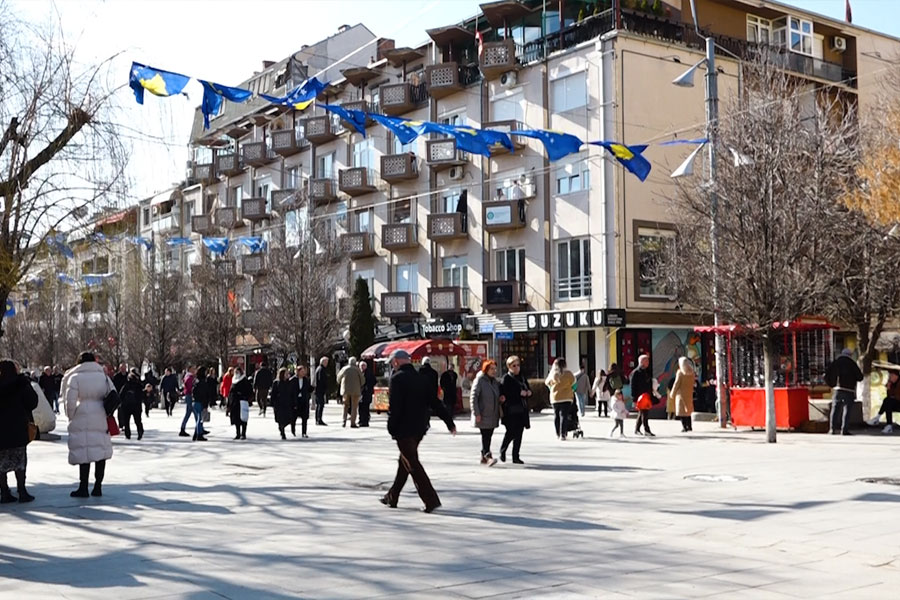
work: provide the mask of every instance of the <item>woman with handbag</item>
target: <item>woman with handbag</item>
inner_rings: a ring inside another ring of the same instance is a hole
[[[66,413],[69,420],[68,433],[69,464],[79,466],[79,477],[80,483],[78,489],[69,494],[73,497],[87,497],[91,461],[95,463],[95,484],[90,495],[102,497],[102,483],[105,473],[106,461],[112,457],[113,451],[107,417],[116,407],[104,407],[104,401],[109,393],[115,389],[103,366],[98,363],[92,352],[82,352],[79,356],[77,365],[68,371],[63,378],[60,397],[64,400]]]
[[[520,458],[520,449],[524,430],[530,428],[530,422],[528,400],[533,394],[526,379],[521,373],[521,359],[517,356],[510,356],[506,361],[508,372],[503,376],[500,387],[500,392],[504,399],[501,421],[507,429],[501,446],[500,460],[505,463],[507,449],[512,443],[512,462],[516,464],[525,464]]]
[[[253,386],[249,379],[245,377],[242,367],[237,367],[234,373],[230,394],[229,411],[231,419],[231,423],[235,426],[236,434],[235,440],[246,439],[246,431],[249,418],[249,409],[250,403],[253,393]]]
[[[493,457],[490,449],[493,433],[500,423],[500,405],[504,400],[501,394],[497,374],[497,365],[493,360],[487,360],[483,365],[481,370],[474,381],[470,400],[475,427],[480,429],[482,441],[481,463],[491,467],[498,461]]]
[[[31,414],[38,404],[38,398],[27,377],[18,373],[15,363],[9,360],[1,360],[0,365],[0,476],[0,503],[9,503],[17,501],[21,503],[31,502],[35,498],[26,491],[27,444],[34,439],[37,430],[32,420]],[[18,498],[11,493],[6,477],[9,471],[14,471],[17,484]]]

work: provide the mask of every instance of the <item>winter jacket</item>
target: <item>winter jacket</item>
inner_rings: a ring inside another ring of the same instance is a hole
[[[217,399],[216,394],[216,386],[215,381],[205,377],[202,379],[197,379],[193,389],[192,400],[195,403],[200,403],[201,407],[205,409],[215,404]]]
[[[494,429],[500,425],[500,388],[498,380],[480,371],[474,381],[470,401],[473,417],[480,417],[480,420],[475,422],[475,427],[482,429]]]
[[[456,401],[457,393],[456,394],[458,377],[455,371],[448,370],[440,375],[439,384],[443,392],[445,403],[448,398],[452,398],[454,402]]]
[[[636,402],[640,396],[645,393],[652,395],[652,377],[649,366],[648,368],[638,368],[633,371],[630,378],[630,395]]]
[[[174,374],[168,374],[163,377],[160,384],[160,388],[163,393],[168,394],[177,392],[177,376]]]
[[[116,390],[121,394],[123,388],[128,381],[128,374],[120,371],[115,373],[112,379],[114,385]]]
[[[377,382],[377,379],[375,375],[373,366],[369,366],[363,374],[365,383],[363,390],[362,398],[364,402],[371,402]]]
[[[315,371],[315,381],[314,386],[316,398],[323,401],[326,398],[328,390],[328,378],[327,369],[320,364]]]
[[[142,384],[138,378],[130,375],[125,385],[119,391],[121,403],[121,409],[129,411],[140,411],[143,405],[145,394]]]
[[[7,449],[23,447],[28,444],[28,423],[32,421],[32,412],[37,406],[38,398],[29,379],[24,375],[18,374],[0,380],[0,449]]]
[[[527,397],[522,396],[523,391],[531,391],[527,381],[521,374],[516,376],[508,371],[502,378],[500,386],[500,394],[506,398],[502,406],[503,410],[502,422],[507,428],[521,426],[530,428],[530,418]]]
[[[267,367],[261,367],[254,376],[253,381],[253,388],[267,390],[271,388],[274,381],[274,377],[272,371]]]
[[[590,391],[590,380],[586,371],[580,370],[575,374],[575,393],[583,398],[587,398]]]
[[[298,389],[298,409],[301,416],[305,414],[308,415],[311,397],[313,390],[310,380],[310,378],[307,374],[302,380],[297,381]],[[292,379],[297,379],[296,376]]]
[[[33,421],[41,433],[47,433],[53,431],[56,425],[56,415],[50,403],[37,383],[31,382],[31,386],[38,398],[37,406],[33,409],[32,413]]]
[[[575,377],[569,370],[565,370],[557,374],[551,371],[550,375],[546,378],[545,383],[549,389],[551,405],[562,402],[570,402],[574,400],[574,393],[573,386],[575,383]]]
[[[56,383],[56,377],[52,374],[42,373],[38,380],[39,387],[41,388],[46,397],[50,398],[54,397],[58,392],[55,387]]]
[[[358,367],[354,358],[351,358],[349,364],[341,369],[337,376],[337,381],[340,386],[340,392],[341,396],[360,397],[365,383],[363,375]]]
[[[826,371],[826,381],[829,386],[851,392],[855,394],[857,381],[858,382],[863,380],[863,375],[856,362],[849,356],[841,355],[829,365]]]
[[[276,380],[272,386],[270,396],[270,402],[274,409],[274,414],[276,422],[281,426],[285,426],[295,422],[297,415],[297,408],[299,393],[299,382],[295,376],[289,380],[280,381]]]
[[[615,419],[626,419],[629,413],[625,404],[624,400],[614,396],[609,399],[609,410],[612,412]]]
[[[679,417],[689,417],[693,412],[693,397],[695,382],[695,374],[692,372],[685,373],[680,370],[676,374],[675,381],[669,394],[669,398],[674,397],[675,401],[675,414]]]
[[[428,400],[431,401],[433,395],[436,400],[438,396],[439,381],[439,377],[434,368],[433,369],[429,363],[421,367],[418,372],[427,386],[426,388],[428,395]]]
[[[412,438],[419,439],[424,436],[429,427],[430,414],[429,408],[443,420],[450,431],[455,431],[455,426],[451,417],[442,403],[423,394],[423,381],[421,376],[412,365],[407,363],[403,365],[392,374],[389,385],[389,398],[388,431],[395,440]]]
[[[241,412],[240,401],[252,402],[253,388],[251,382],[247,377],[243,377],[239,380],[234,381],[230,391],[229,402],[229,409],[231,424],[236,426],[244,422],[241,419]]]
[[[185,375],[183,382],[183,390],[185,395],[193,395],[193,390],[197,380],[194,374],[189,373]]]
[[[84,464],[110,459],[113,454],[112,442],[107,428],[107,416],[102,402],[109,391],[114,387],[112,382],[107,376],[102,366],[95,362],[85,362],[74,367],[65,373],[62,384],[61,397],[65,404],[66,414],[69,420],[68,433],[69,465]]]

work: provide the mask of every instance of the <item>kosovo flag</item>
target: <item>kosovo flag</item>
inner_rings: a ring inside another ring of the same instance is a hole
[[[517,135],[540,140],[543,144],[548,157],[552,161],[556,161],[570,154],[577,153],[583,144],[582,140],[575,136],[570,134],[546,130],[516,130],[509,133],[512,135]]]
[[[479,130],[479,135],[492,149],[496,149],[498,146],[506,149],[513,154],[515,149],[507,132],[492,130]]]
[[[284,97],[276,97],[260,93],[260,97],[272,103],[280,105],[290,106],[297,110],[301,111],[307,108],[315,99],[326,88],[329,83],[323,83],[313,76]]]
[[[190,238],[182,237],[173,237],[166,241],[167,245],[171,247],[180,246],[188,246],[194,244]]]
[[[651,170],[651,164],[642,156],[642,152],[647,148],[647,145],[641,145],[629,146],[617,143],[604,141],[589,142],[590,143],[604,148],[612,154],[620,164],[642,181],[645,181]]]
[[[394,134],[401,144],[407,144],[415,140],[420,134],[408,124],[411,122],[405,119],[377,114],[370,114],[371,118]]]
[[[161,97],[165,97],[180,94],[190,79],[188,76],[156,69],[133,61],[129,81],[129,85],[134,92],[136,100],[139,104],[143,104],[144,90]]]
[[[7,297],[6,304],[6,308],[4,316],[9,317],[15,316],[16,312],[13,301]]]
[[[239,88],[226,86],[203,80],[199,80],[203,87],[204,92],[201,107],[201,111],[204,117],[204,128],[209,130],[209,119],[218,113],[221,107],[223,97],[231,102],[242,103],[249,99],[252,95],[251,91]]]
[[[212,238],[208,237],[204,237],[203,240],[204,245],[214,254],[224,255],[227,251],[230,242],[228,238],[222,237],[216,237]]]
[[[348,123],[358,132],[362,134],[365,139],[366,136],[366,112],[356,109],[347,109],[338,105],[320,104],[320,106],[327,111],[335,113]]]
[[[257,236],[253,237],[247,236],[239,237],[237,241],[249,249],[251,253],[256,253],[261,252],[265,248],[266,244],[262,237]]]

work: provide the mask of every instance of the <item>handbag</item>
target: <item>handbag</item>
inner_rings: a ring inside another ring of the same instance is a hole
[[[36,439],[38,431],[38,429],[34,422],[29,421],[27,422],[28,436],[28,443],[30,443]]]
[[[119,406],[120,406],[121,402],[119,395],[114,386],[111,385],[107,377],[108,391],[103,401],[104,409],[108,416],[112,415]]]
[[[108,414],[107,418],[107,422],[108,432],[110,436],[116,436],[120,434],[120,430],[118,425],[114,417]]]
[[[240,400],[240,417],[242,422],[247,423],[249,420],[249,401],[245,400]]]

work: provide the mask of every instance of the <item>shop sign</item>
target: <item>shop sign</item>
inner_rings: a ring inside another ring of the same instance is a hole
[[[514,340],[514,332],[510,331],[499,331],[495,333],[495,338],[498,340]]]
[[[448,321],[441,319],[435,321],[422,324],[422,332],[424,337],[444,337],[455,338],[460,334],[463,328],[462,322],[458,321]]]
[[[512,223],[511,207],[508,204],[503,206],[497,206],[489,208],[486,212],[486,220],[485,225],[491,226],[492,225],[507,225]]]
[[[581,329],[603,327],[623,327],[625,323],[625,311],[620,309],[592,309],[588,310],[577,310],[531,313],[526,316],[528,331],[541,330]]]

